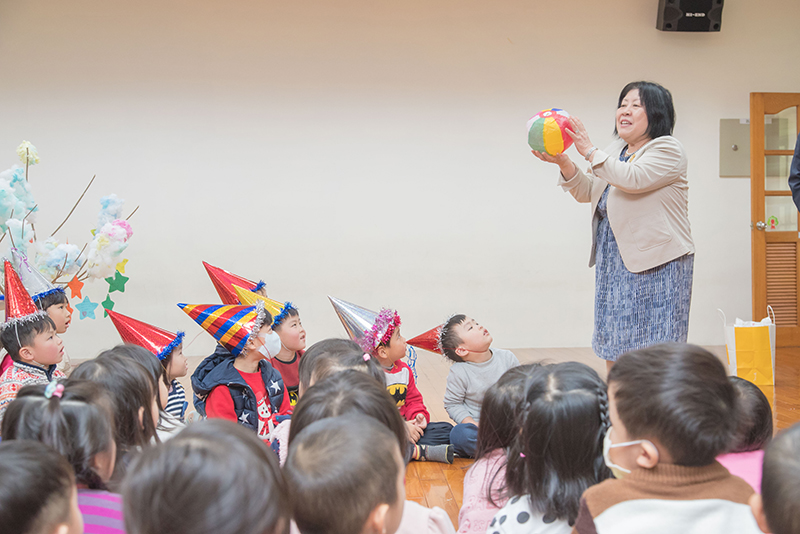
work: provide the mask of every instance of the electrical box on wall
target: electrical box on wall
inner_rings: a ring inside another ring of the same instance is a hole
[[[723,0],[659,0],[657,22],[656,29],[663,31],[690,32],[717,32],[721,30],[721,17],[723,5]]]

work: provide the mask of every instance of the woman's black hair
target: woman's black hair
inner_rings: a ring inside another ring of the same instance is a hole
[[[312,345],[303,355],[298,366],[298,381],[304,390],[308,388],[313,380],[317,381],[338,371],[349,369],[355,369],[365,372],[373,377],[385,386],[385,373],[375,358],[371,357],[368,361],[364,361],[364,352],[356,342],[344,339],[330,338],[318,342]]]
[[[68,304],[68,299],[64,290],[54,291],[53,292],[34,300],[35,303],[40,310],[45,311],[52,306],[60,304]]]
[[[39,442],[14,440],[8,441],[4,439],[0,444],[0,522],[3,532],[12,532],[16,534],[37,534],[43,532],[52,532],[57,525],[69,522],[71,511],[71,500],[75,491],[75,480],[69,464],[59,453]]]
[[[740,413],[740,419],[736,437],[730,452],[735,453],[755,451],[765,449],[773,437],[773,417],[771,408],[768,400],[764,393],[753,383],[735,376],[727,377],[735,388],[739,403]]]
[[[301,533],[349,534],[362,532],[371,512],[381,504],[394,505],[398,500],[397,481],[400,467],[397,461],[399,450],[390,429],[369,417],[354,413],[343,416],[323,419],[308,425],[292,440],[287,461],[284,469],[296,524]]]
[[[463,362],[463,359],[455,353],[455,349],[462,343],[462,339],[457,335],[453,328],[455,326],[463,323],[466,319],[466,315],[462,314],[457,314],[450,317],[441,327],[440,337],[443,355],[454,362],[459,363]]]
[[[102,385],[110,395],[114,407],[115,437],[117,448],[116,466],[112,480],[118,482],[124,474],[128,460],[127,455],[135,450],[149,446],[153,441],[158,441],[156,430],[157,421],[152,420],[152,402],[157,399],[158,391],[153,389],[152,377],[145,367],[128,357],[111,351],[106,351],[94,359],[83,362],[73,372],[70,378],[94,381]],[[140,411],[142,419],[140,423]]]
[[[168,441],[145,450],[131,464],[122,487],[126,531],[130,534],[233,534],[246,533],[269,534],[288,531],[290,508],[287,489],[276,455],[252,432],[233,422],[220,419],[208,419],[193,424]]]
[[[622,106],[622,101],[631,90],[638,89],[640,101],[645,110],[648,121],[648,127],[646,133],[651,140],[659,137],[672,134],[675,123],[675,114],[672,96],[669,90],[656,83],[643,81],[628,83],[622,90],[619,97],[618,108]],[[618,137],[617,129],[615,124],[614,135]]]
[[[510,449],[506,475],[507,485],[513,495],[529,495],[533,508],[544,515],[545,521],[564,520],[573,525],[578,515],[581,496],[585,489],[612,476],[603,459],[603,441],[609,425],[606,385],[593,369],[579,362],[566,362],[540,366],[533,369],[526,383],[521,433]]]
[[[609,388],[614,398],[616,411],[630,438],[656,440],[668,451],[675,464],[685,466],[705,466],[714,462],[715,457],[729,449],[735,437],[739,419],[738,399],[735,389],[728,379],[725,367],[717,357],[699,346],[680,343],[664,343],[622,354],[609,373]]]
[[[406,460],[410,450],[405,423],[394,401],[385,388],[371,377],[357,370],[345,370],[329,377],[306,390],[294,409],[289,438],[290,449],[294,438],[307,426],[322,419],[349,414],[359,414],[369,416],[384,425],[395,435],[401,452]]]
[[[99,454],[111,451],[114,442],[113,417],[111,402],[102,386],[86,380],[68,379],[61,382],[64,388],[61,398],[54,395],[49,399],[44,396],[46,385],[31,385],[21,388],[15,400],[9,404],[2,423],[3,440],[30,440],[44,443],[66,458],[74,471],[77,482],[85,485],[90,489],[107,489],[105,483],[93,467],[93,460]]]
[[[19,352],[22,347],[31,346],[34,342],[37,335],[51,331],[56,332],[56,328],[55,324],[49,316],[43,314],[39,316],[36,316],[31,320],[8,325],[0,331],[0,342],[14,362],[20,362],[20,357]]]

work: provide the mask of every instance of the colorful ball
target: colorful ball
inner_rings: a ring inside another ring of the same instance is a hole
[[[552,108],[544,110],[538,113],[528,121],[527,125],[528,131],[528,143],[533,150],[541,152],[545,152],[550,155],[556,155],[563,152],[571,146],[573,141],[566,130],[569,126],[568,120],[570,116],[567,112],[561,109]]]

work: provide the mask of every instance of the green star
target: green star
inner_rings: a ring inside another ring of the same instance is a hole
[[[107,311],[109,310],[113,310],[115,303],[111,300],[110,295],[108,293],[106,298],[101,304],[105,311],[104,312],[104,317],[108,317],[108,315]]]
[[[129,279],[129,277],[126,277],[116,270],[114,278],[109,277],[105,279],[109,286],[109,293],[116,291],[123,292],[125,291],[125,284]]]

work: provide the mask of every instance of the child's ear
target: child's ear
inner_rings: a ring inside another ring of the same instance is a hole
[[[387,347],[387,346],[382,345],[378,345],[376,352],[377,356],[381,358],[382,359],[386,359],[387,357],[386,353]]]
[[[767,533],[771,532],[766,520],[766,517],[764,513],[762,496],[755,492],[748,501],[757,524],[763,533]]]
[[[640,445],[641,449],[639,454],[636,459],[636,463],[641,467],[647,469],[653,469],[659,462],[659,450],[649,441],[645,440]]]
[[[66,524],[59,524],[53,532],[53,534],[69,534],[69,526]]]
[[[466,348],[459,346],[454,350],[455,354],[461,358],[462,358],[468,354],[469,352]]]
[[[24,346],[19,349],[18,353],[20,358],[23,362],[30,362],[34,361],[34,357],[33,352],[30,347]]]
[[[362,534],[381,534],[386,532],[385,521],[389,509],[389,505],[384,503],[379,505],[374,508],[368,517],[366,522],[362,530]]]

